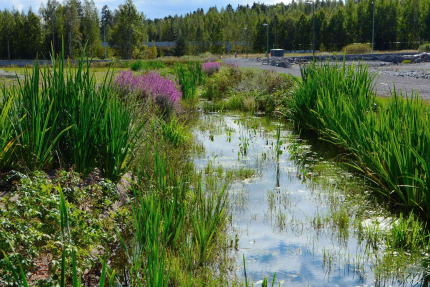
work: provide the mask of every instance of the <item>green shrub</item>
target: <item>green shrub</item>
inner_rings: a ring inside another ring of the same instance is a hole
[[[139,61],[134,62],[130,65],[130,69],[133,71],[137,71],[142,70],[144,65],[143,66],[143,62],[139,60]]]
[[[425,43],[421,45],[419,47],[419,52],[430,52],[430,43]]]
[[[133,71],[148,70],[161,69],[165,67],[165,64],[161,61],[140,61],[141,60],[131,63],[130,68]]]
[[[367,44],[351,44],[344,47],[343,50],[346,54],[365,54],[370,53],[372,49],[370,48],[372,47]]]
[[[411,60],[403,60],[402,63],[405,64],[410,64],[411,62]]]

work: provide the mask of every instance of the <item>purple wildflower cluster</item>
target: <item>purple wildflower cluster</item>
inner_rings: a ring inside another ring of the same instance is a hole
[[[208,63],[203,63],[202,66],[203,72],[207,74],[207,75],[211,75],[220,70],[221,66],[222,65],[218,62],[206,62]]]
[[[125,97],[131,95],[135,95],[143,99],[151,99],[157,101],[160,99],[167,99],[175,105],[179,104],[182,95],[180,91],[180,86],[169,78],[164,78],[155,71],[139,76],[135,76],[131,70],[127,70],[120,73],[119,75],[115,77],[114,84],[120,96]]]

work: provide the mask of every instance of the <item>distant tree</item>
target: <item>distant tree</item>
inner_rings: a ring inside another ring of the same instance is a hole
[[[97,9],[93,0],[84,0],[83,13],[83,17],[81,22],[83,33],[83,37],[84,43],[89,45],[88,51],[90,51],[92,56],[94,55],[94,50],[101,46],[100,35],[100,31],[98,13]]]
[[[50,27],[52,35],[52,42],[54,49],[54,55],[55,53],[55,28],[57,20],[57,10],[59,6],[59,3],[55,0],[48,0],[46,6],[43,5],[43,2],[39,11],[39,12],[42,16],[46,25]]]
[[[187,43],[186,39],[184,35],[180,35],[176,41],[175,44],[174,55],[179,57],[185,55],[187,51]]]
[[[103,35],[103,41],[105,41],[104,37],[108,35],[106,33],[108,26],[110,30],[111,29],[113,24],[113,16],[107,5],[104,5],[102,9],[101,16],[101,31]]]
[[[26,56],[30,59],[35,57],[40,50],[42,46],[43,39],[41,23],[40,18],[33,12],[31,7],[28,12],[23,31],[24,34],[23,39],[23,48],[24,46]]]
[[[116,23],[112,32],[112,36],[109,42],[112,46],[120,51],[121,55],[125,58],[131,59],[133,54],[132,51],[134,46],[142,41],[144,37],[143,34],[144,30],[143,23],[143,14],[139,14],[132,0],[126,0],[125,3],[119,6],[119,9],[116,13],[117,23]]]
[[[65,13],[66,27],[68,39],[69,57],[73,59],[73,46],[80,48],[81,43],[80,24],[79,16],[78,12],[78,8],[76,0],[67,0],[65,7]]]
[[[5,9],[3,12],[3,16],[2,35],[5,40],[6,40],[7,46],[7,55],[9,61],[11,58],[11,47],[10,47],[13,35],[14,29],[14,25],[13,16],[10,12],[9,10]]]

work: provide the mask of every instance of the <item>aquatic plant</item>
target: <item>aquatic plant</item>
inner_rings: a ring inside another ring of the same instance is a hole
[[[180,63],[175,64],[174,68],[176,76],[181,87],[181,91],[183,95],[183,99],[188,100],[194,100],[197,92],[197,86],[201,85],[205,82],[206,78],[203,72],[202,68],[202,64],[198,62],[194,63],[190,63],[187,65]]]
[[[429,217],[430,203],[430,120],[428,109],[415,93],[405,98],[394,90],[391,97],[387,99],[386,106],[378,106],[373,91],[373,80],[375,75],[369,73],[367,66],[361,63],[347,67],[346,64],[313,63],[312,65],[302,68],[302,81],[297,81],[297,88],[291,108],[291,114],[296,123],[303,128],[314,130],[322,135],[329,141],[349,150],[354,157],[354,165],[361,171],[389,198],[409,208],[414,208],[424,216]]]

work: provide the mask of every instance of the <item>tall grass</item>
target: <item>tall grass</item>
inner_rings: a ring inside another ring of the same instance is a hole
[[[202,69],[202,65],[199,61],[195,63],[190,63],[187,65],[180,63],[175,64],[174,68],[176,76],[181,87],[182,97],[185,100],[193,100],[196,95],[198,86],[204,84],[206,77]]]
[[[325,63],[321,63],[302,68],[302,74],[303,80],[297,82],[298,86],[292,106],[292,117],[302,127],[314,130],[322,135],[328,140],[349,150],[354,157],[354,165],[368,176],[379,188],[382,194],[409,208],[415,208],[425,217],[429,218],[430,202],[430,123],[428,109],[418,96],[413,94],[405,99],[395,91],[389,99],[386,106],[379,106],[375,104],[372,81],[375,76],[369,73],[366,65],[360,64],[346,68],[345,61],[342,65]]]
[[[117,234],[132,266],[130,272],[133,282],[145,281],[148,286],[168,286],[170,278],[170,272],[173,263],[166,259],[173,254],[178,254],[186,272],[197,270],[206,264],[213,248],[217,231],[225,221],[225,210],[227,202],[227,194],[224,190],[214,195],[205,194],[200,185],[194,190],[190,190],[190,180],[187,176],[173,174],[169,169],[166,157],[156,149],[153,169],[149,166],[148,151],[146,157],[141,157],[140,166],[135,172],[137,181],[131,186],[134,196],[131,219],[135,232],[131,245],[123,239],[118,231]],[[191,192],[195,193],[191,201],[187,200]],[[146,171],[152,169],[154,173],[150,175]],[[191,275],[191,282],[196,275]]]
[[[82,56],[79,61],[76,70],[66,66],[64,59],[64,50],[59,57],[53,60],[52,67],[40,68],[37,59],[32,72],[26,70],[24,80],[8,90],[3,87],[1,96],[2,102],[6,103],[1,110],[1,123],[4,135],[0,144],[6,156],[2,156],[2,168],[6,169],[18,164],[32,171],[74,166],[75,170],[87,175],[98,166],[103,171],[105,176],[116,181],[122,176],[129,161],[142,126],[137,121],[130,109],[117,100],[113,87],[112,73],[108,72],[103,81],[97,85],[94,75],[90,71],[90,61]],[[15,150],[10,147],[16,141]],[[13,137],[11,133],[11,126],[13,130]]]

